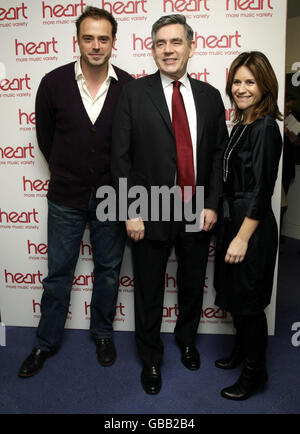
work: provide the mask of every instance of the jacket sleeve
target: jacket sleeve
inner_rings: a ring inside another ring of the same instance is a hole
[[[131,159],[131,142],[132,122],[129,103],[129,99],[126,90],[126,84],[122,90],[117,106],[114,117],[112,139],[111,169],[114,185],[117,189],[119,181],[119,178],[129,178],[132,164]]]
[[[257,128],[254,128],[250,136],[250,143],[252,154],[252,163],[254,180],[254,184],[253,196],[250,202],[246,215],[250,218],[257,220],[263,219],[271,205],[271,200],[273,193],[278,171],[278,167],[282,148],[282,139],[277,122],[266,117],[263,123],[260,123]]]
[[[217,91],[216,112],[216,119],[215,144],[213,152],[212,162],[212,166],[209,183],[209,195],[205,199],[204,207],[206,208],[213,209],[217,211],[220,198],[222,195],[223,188],[222,169],[222,161],[223,157],[224,149],[228,140],[228,132],[226,124],[225,111],[224,105],[221,97],[219,91]]]
[[[51,94],[46,81],[46,75],[41,81],[37,92],[35,104],[36,120],[36,129],[37,139],[38,145],[46,160],[49,161],[51,150],[55,129],[55,117],[54,108],[51,99]]]
[[[128,191],[133,184],[132,175],[132,117],[129,100],[130,100],[127,90],[127,85],[125,85],[122,90],[115,112],[112,133],[111,171],[113,184],[119,198],[119,200],[124,201],[126,196],[126,203],[125,207],[127,212],[130,200],[128,200]],[[125,178],[126,185],[119,186],[119,182],[120,178]],[[125,218],[123,215],[123,219],[127,219],[127,213]]]

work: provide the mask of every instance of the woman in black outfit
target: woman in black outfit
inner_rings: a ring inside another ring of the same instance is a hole
[[[244,362],[243,372],[235,384],[220,391],[223,397],[236,400],[246,399],[266,384],[267,378],[266,366],[267,322],[264,310],[270,302],[278,242],[278,231],[271,205],[271,200],[277,175],[282,146],[282,139],[276,119],[282,120],[277,104],[278,84],[273,70],[266,56],[258,51],[240,54],[232,63],[229,73],[226,91],[235,109],[235,123],[223,159],[224,194],[221,208],[218,234],[215,272],[216,304],[232,314],[234,325],[236,329],[236,343],[231,356],[214,362],[218,368],[231,369]]]

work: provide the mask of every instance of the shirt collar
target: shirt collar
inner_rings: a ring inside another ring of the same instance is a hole
[[[80,62],[80,57],[75,63],[75,78],[78,82],[78,80],[83,78],[84,80],[84,74],[83,74]],[[106,79],[107,80],[110,78],[114,78],[117,82],[118,80],[118,78],[114,68],[110,62],[108,62],[108,73]]]
[[[161,79],[163,88],[165,89],[167,87],[172,83],[175,81],[175,80],[169,77],[168,77],[161,72],[160,73]],[[183,85],[186,87],[188,86],[188,81],[189,81],[187,73],[187,71],[178,81]]]

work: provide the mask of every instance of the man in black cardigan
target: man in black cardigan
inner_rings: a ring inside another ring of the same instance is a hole
[[[99,363],[103,366],[110,366],[115,362],[116,352],[113,341],[113,323],[118,291],[119,273],[124,250],[126,236],[123,224],[118,222],[99,222],[96,216],[96,190],[100,185],[111,185],[110,163],[112,120],[116,104],[123,85],[133,79],[130,75],[116,67],[112,66],[109,62],[117,29],[117,22],[106,10],[88,7],[76,21],[78,42],[81,56],[77,62],[62,66],[49,73],[41,80],[36,99],[36,127],[38,144],[49,165],[51,175],[48,194],[48,275],[43,282],[44,291],[41,302],[41,317],[37,331],[36,343],[32,352],[24,361],[19,371],[19,376],[28,377],[37,373],[43,366],[45,360],[59,348],[69,307],[71,289],[83,234],[88,222],[94,262],[94,273],[93,292],[90,306],[91,312],[91,320],[90,329],[95,340]]]

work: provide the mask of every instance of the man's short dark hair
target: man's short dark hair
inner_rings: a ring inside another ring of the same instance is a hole
[[[80,27],[81,22],[86,18],[92,18],[96,20],[105,19],[109,21],[111,23],[112,27],[112,39],[114,39],[116,35],[117,31],[117,26],[118,26],[117,22],[113,16],[107,11],[106,10],[91,6],[87,6],[84,11],[78,18],[76,21],[77,37],[79,37]]]
[[[167,15],[160,18],[153,24],[152,29],[152,34],[151,32],[153,46],[154,46],[156,34],[159,29],[164,26],[172,24],[180,24],[184,26],[185,35],[189,46],[190,46],[193,40],[194,33],[192,28],[187,24],[186,19],[184,15],[177,14],[173,14],[171,15]]]

